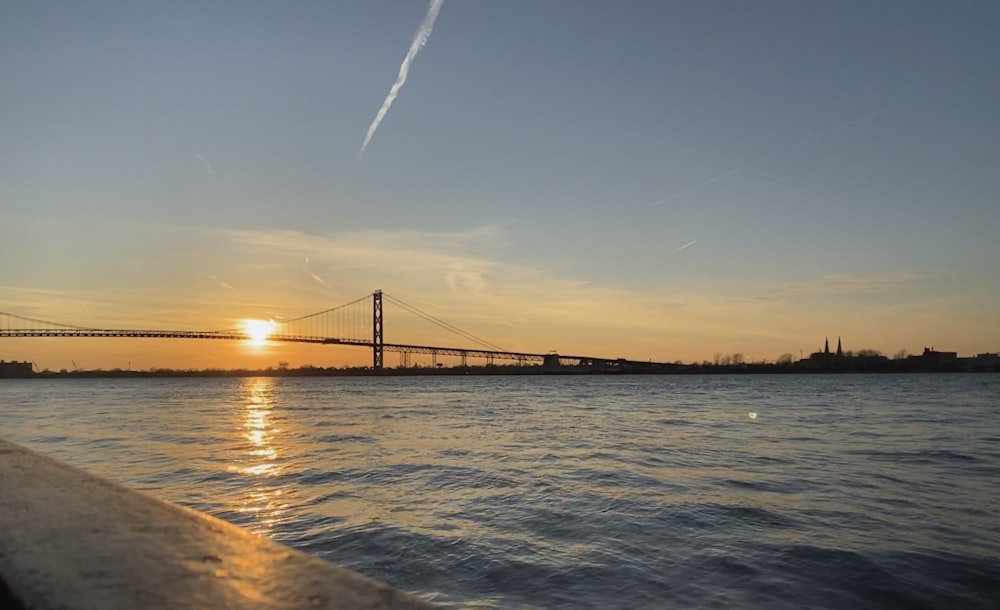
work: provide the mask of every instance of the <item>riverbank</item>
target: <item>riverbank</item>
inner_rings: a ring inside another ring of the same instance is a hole
[[[434,610],[431,604],[359,574],[256,535],[217,518],[148,496],[89,474],[9,442],[0,440],[0,608],[91,610],[198,608],[313,609]]]

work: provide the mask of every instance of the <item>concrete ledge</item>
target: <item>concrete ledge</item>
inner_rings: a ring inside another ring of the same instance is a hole
[[[433,605],[359,574],[305,554],[199,512],[168,503],[96,477],[0,439],[0,606],[4,600],[3,582],[24,608],[47,610],[196,608],[430,610]]]

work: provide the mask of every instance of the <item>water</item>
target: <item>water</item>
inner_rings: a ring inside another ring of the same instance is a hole
[[[0,435],[118,482],[194,507],[446,605],[479,608],[996,608],[1000,605],[1000,520],[995,512],[1000,493],[1000,374],[954,375],[499,377],[7,380],[0,383]]]

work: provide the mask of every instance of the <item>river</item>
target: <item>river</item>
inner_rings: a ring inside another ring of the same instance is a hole
[[[0,436],[110,479],[209,513],[447,606],[470,608],[996,608],[1000,594],[1000,382],[999,374],[857,375],[431,377],[337,378],[60,379],[0,381]]]

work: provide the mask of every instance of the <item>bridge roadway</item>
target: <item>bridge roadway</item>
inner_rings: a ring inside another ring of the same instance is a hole
[[[197,331],[59,328],[45,329],[0,329],[0,338],[59,337],[192,339],[251,340],[250,334],[240,330],[224,331]],[[575,356],[552,353],[544,354],[450,347],[387,343],[382,343],[383,350],[409,354],[426,354],[434,356],[456,356],[462,358],[482,358],[490,362],[494,360],[513,360],[522,363],[543,363],[548,358],[557,357],[560,362],[575,361],[579,364],[605,364],[632,363],[625,360],[583,356]],[[375,343],[366,340],[283,334],[272,334],[267,337],[267,341],[339,345],[373,348]]]

